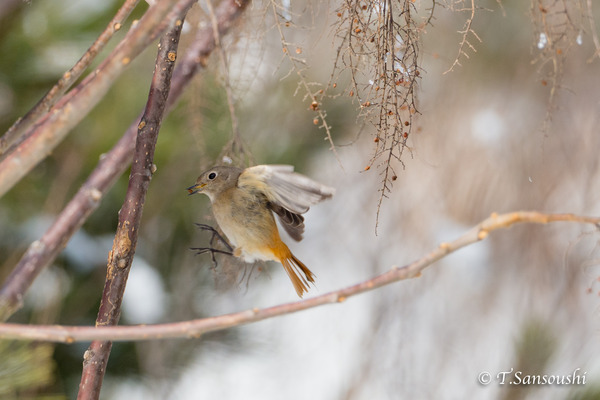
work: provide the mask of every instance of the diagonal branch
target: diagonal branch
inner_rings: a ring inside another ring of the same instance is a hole
[[[107,276],[97,319],[96,326],[117,325],[120,318],[122,300],[130,268],[134,257],[145,198],[153,172],[153,161],[157,139],[166,106],[184,17],[191,4],[182,10],[172,29],[161,38],[153,77],[145,110],[138,127],[135,151],[129,179],[129,184],[124,203],[119,213],[119,221],[112,249],[108,255]],[[93,341],[85,354],[78,399],[98,399],[112,344],[108,341]]]
[[[424,269],[448,255],[462,248],[487,238],[490,232],[522,223],[544,224],[558,222],[567,222],[593,224],[600,229],[600,217],[589,217],[570,214],[545,214],[533,211],[522,211],[499,215],[495,213],[453,241],[442,243],[429,253],[410,264],[400,267],[395,267],[384,273],[364,282],[319,296],[303,300],[262,309],[253,309],[214,317],[174,323],[152,325],[101,327],[88,327],[84,326],[72,327],[49,325],[0,324],[0,338],[6,339],[50,341],[68,343],[93,340],[136,341],[172,338],[183,338],[198,337],[205,333],[247,324],[328,304],[343,302],[349,297],[373,290],[395,282],[419,276]]]
[[[123,5],[101,34],[85,53],[69,71],[65,72],[52,89],[23,117],[18,119],[0,139],[0,155],[4,153],[9,147],[21,141],[24,132],[55,104],[60,98],[79,78],[84,71],[91,63],[96,56],[105,46],[115,33],[121,29],[122,24],[139,2],[139,0],[126,0]]]
[[[150,7],[141,19],[129,32],[123,40],[98,68],[66,95],[45,115],[34,125],[23,134],[25,138],[17,148],[9,149],[7,153],[0,157],[0,197],[13,187],[17,182],[50,153],[65,137],[70,130],[96,105],[118,77],[127,67],[133,58],[138,55],[173,23],[182,9],[187,9],[194,0],[163,0]]]
[[[50,227],[40,239],[33,242],[16,266],[0,290],[0,321],[5,321],[17,310],[22,307],[22,300],[25,293],[39,273],[50,264],[64,247],[70,238],[83,224],[100,203],[103,196],[130,164],[138,125],[142,115],[136,118],[120,140],[111,150],[104,155],[93,172]],[[192,78],[205,64],[214,47],[213,30],[211,26],[199,31],[196,39],[174,72],[168,103],[168,108],[174,104]],[[227,0],[220,3],[216,10],[220,34],[225,34],[250,1]]]

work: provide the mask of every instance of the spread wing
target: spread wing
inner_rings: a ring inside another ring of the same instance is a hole
[[[250,186],[260,189],[265,195],[270,204],[270,208],[278,215],[283,226],[291,237],[297,240],[301,240],[304,229],[304,218],[300,215],[308,211],[311,206],[333,196],[335,189],[321,184],[303,175],[294,172],[294,167],[289,165],[259,165],[245,169],[238,179],[238,187]]]
[[[282,225],[286,231],[294,240],[298,241],[302,240],[302,235],[304,231],[304,218],[302,215],[293,213],[286,209],[274,203],[269,202],[269,208],[278,215],[280,221]]]

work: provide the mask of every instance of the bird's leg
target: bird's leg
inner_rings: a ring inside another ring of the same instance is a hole
[[[202,230],[211,231],[212,235],[210,242],[211,247],[213,244],[215,239],[218,239],[228,250],[228,252],[220,251],[223,253],[228,253],[233,254],[233,248],[221,234],[213,227],[209,225],[196,223],[195,225]]]
[[[195,223],[196,226],[203,230],[210,231],[212,234],[209,244],[209,247],[197,248],[190,248],[191,250],[195,250],[197,255],[204,254],[210,252],[214,268],[218,265],[214,254],[224,254],[232,256],[235,254],[233,248],[214,227],[205,224],[201,224]],[[215,239],[221,242],[229,251],[221,250],[214,247],[214,243]]]

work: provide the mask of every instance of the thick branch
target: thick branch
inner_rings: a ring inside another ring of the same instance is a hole
[[[85,78],[79,85],[66,95],[36,124],[24,133],[25,138],[16,149],[9,150],[0,160],[0,198],[9,190],[39,162],[45,158],[64,138],[69,131],[100,101],[116,79],[126,68],[136,56],[150,44],[173,23],[182,10],[190,6],[194,0],[163,0],[150,7],[141,19],[129,32],[118,46],[96,70]]]
[[[102,158],[88,179],[40,239],[32,243],[0,290],[0,321],[5,321],[22,306],[22,300],[25,293],[39,273],[50,264],[64,247],[72,235],[80,228],[90,215],[98,206],[102,197],[112,186],[117,179],[125,170],[131,161],[138,124],[142,117],[143,112],[132,124],[117,144],[107,153]],[[206,59],[214,48],[214,40],[212,26],[199,31],[196,40],[187,52],[182,62],[178,63],[172,79],[171,89],[168,101],[168,107],[173,105],[197,71],[205,64]],[[220,34],[224,34],[250,1],[227,0],[220,3],[216,11]]]
[[[97,319],[96,326],[116,325],[120,319],[122,298],[135,251],[146,194],[153,172],[153,160],[157,139],[168,98],[172,73],[174,68],[183,20],[187,11],[186,7],[175,22],[174,27],[161,38],[152,82],[145,110],[138,127],[135,151],[129,179],[129,184],[124,203],[119,213],[119,222],[112,249],[108,255],[107,275],[103,294]],[[103,341],[93,341],[85,354],[78,399],[98,399],[111,348],[111,342]]]
[[[593,224],[599,227],[600,217],[588,217],[569,214],[546,214],[524,211],[499,215],[494,214],[452,242],[442,243],[432,251],[418,260],[402,267],[396,267],[374,278],[349,287],[312,298],[262,309],[255,309],[214,317],[176,323],[136,326],[92,327],[70,327],[51,325],[38,325],[0,324],[0,339],[36,340],[69,343],[94,340],[131,341],[154,340],[158,339],[198,337],[205,333],[225,329],[307,309],[326,304],[342,302],[349,297],[381,287],[402,280],[419,276],[424,269],[439,260],[461,248],[485,239],[491,231],[512,226],[519,223],[530,223],[543,224],[560,221]]]
[[[126,0],[102,33],[84,54],[70,70],[64,73],[55,86],[23,117],[18,119],[0,139],[0,155],[4,153],[10,146],[21,141],[23,133],[27,129],[56,103],[56,102],[79,78],[83,72],[91,63],[96,56],[105,46],[115,33],[121,29],[123,23],[140,0]]]

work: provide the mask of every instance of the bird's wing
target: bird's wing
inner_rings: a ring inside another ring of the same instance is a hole
[[[290,236],[292,238],[297,241],[301,241],[303,237],[304,229],[304,218],[302,215],[290,212],[290,211],[276,204],[269,202],[268,205],[270,209],[278,215],[281,224],[286,231]]]
[[[284,208],[294,214],[302,214],[307,212],[310,206],[318,203],[323,200],[331,197],[335,193],[335,189],[321,184],[303,175],[293,172],[294,167],[289,165],[259,165],[245,169],[240,176],[238,182],[238,186],[242,186],[249,185],[260,188],[270,202],[276,205]]]

